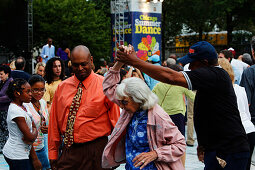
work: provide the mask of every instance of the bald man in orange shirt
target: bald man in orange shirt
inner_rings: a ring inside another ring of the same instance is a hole
[[[48,142],[49,148],[49,157],[52,169],[56,169],[60,170],[65,169],[80,169],[84,170],[89,169],[94,169],[101,170],[101,159],[104,148],[108,140],[107,136],[110,134],[118,119],[120,114],[118,106],[110,101],[104,94],[102,85],[103,77],[94,73],[92,70],[93,59],[88,48],[81,45],[76,47],[75,47],[71,54],[72,68],[75,75],[62,82],[58,87],[55,93],[53,100],[50,117]],[[63,147],[61,156],[59,158],[59,147],[63,140],[65,144]],[[82,92],[80,103],[76,95],[78,94],[79,88]],[[72,100],[78,100],[75,102]]]

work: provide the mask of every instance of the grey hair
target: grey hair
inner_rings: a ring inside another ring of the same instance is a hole
[[[154,107],[157,103],[158,102],[158,98],[150,89],[142,79],[134,77],[130,77],[132,78],[127,78],[122,81],[120,85],[116,88],[116,98],[118,99],[122,99],[125,97],[131,97],[134,102],[140,104],[140,107],[144,110],[150,109]]]
[[[175,65],[176,64],[176,60],[172,58],[168,58],[166,61],[168,67],[171,65]]]
[[[244,53],[242,59],[244,60],[252,63],[252,58],[250,54],[248,53]]]

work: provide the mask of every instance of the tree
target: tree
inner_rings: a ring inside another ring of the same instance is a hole
[[[163,36],[162,42],[166,41],[165,37],[175,37],[175,36],[180,34],[184,26],[191,32],[195,32],[198,33],[198,36],[194,36],[188,41],[192,44],[198,41],[204,40],[208,37],[202,37],[202,36],[204,32],[208,32],[212,30],[214,26],[214,18],[212,14],[214,12],[212,8],[212,4],[210,0],[205,1],[203,0],[173,0],[169,1],[164,1],[163,4],[162,22],[163,22],[162,26],[164,31],[162,36]],[[164,53],[164,43],[163,45],[163,55]]]
[[[165,19],[169,30],[171,30],[172,34],[176,35],[176,33],[180,33],[183,26],[186,26],[191,32],[195,32],[199,33],[199,37],[198,37],[201,42],[202,38],[202,33],[210,31],[213,27],[214,25],[213,18],[214,18],[212,14],[213,13],[212,4],[209,0],[206,1],[202,0],[173,0],[169,1],[164,1],[163,7],[167,10],[163,10],[163,15],[167,15]],[[165,11],[166,14],[164,14]]]
[[[255,10],[255,5],[254,0],[191,0],[173,0],[169,1],[163,1],[163,20],[165,28],[162,28],[165,30],[164,34],[166,37],[179,35],[181,30],[185,26],[192,32],[199,33],[198,39],[193,41],[203,40],[202,35],[204,32],[208,32],[213,30],[214,26],[216,25],[222,30],[228,30],[228,44],[230,45],[232,41],[232,31],[237,29],[252,30],[255,24],[254,18]]]
[[[217,24],[221,29],[226,30],[227,30],[228,34],[228,45],[229,47],[232,43],[232,33],[234,30],[243,29],[241,30],[254,31],[253,27],[254,29],[255,22],[254,17],[253,17],[255,13],[255,4],[253,0],[218,0],[214,2],[215,15],[217,16],[215,20],[216,20]],[[221,9],[219,10],[216,9]]]
[[[87,46],[90,50],[96,62],[100,59],[99,58],[110,56],[111,50],[110,18],[105,15],[106,10],[96,6],[96,5],[93,1],[77,0],[35,0],[33,1],[34,21],[34,45],[40,47],[46,43],[47,37],[51,37],[54,41],[54,45],[59,48],[63,40],[67,41],[71,50],[74,46],[82,44]]]
[[[27,5],[26,0],[1,0],[0,3],[0,33],[1,31],[0,45],[6,48],[17,56],[22,55],[24,56],[24,52],[27,52],[27,21],[26,23],[27,17],[26,15],[27,11]]]

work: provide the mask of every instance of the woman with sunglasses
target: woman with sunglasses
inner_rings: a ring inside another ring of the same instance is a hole
[[[50,169],[50,166],[47,154],[47,149],[45,145],[44,136],[46,134],[48,134],[48,125],[47,127],[48,121],[48,114],[47,105],[45,101],[42,98],[44,94],[45,90],[45,80],[39,75],[34,75],[29,79],[29,83],[31,87],[32,97],[31,102],[26,104],[29,113],[31,114],[36,126],[38,131],[38,135],[34,143],[33,142],[33,146],[36,152],[37,156],[41,163],[43,168],[43,170]]]
[[[121,62],[116,62],[114,66],[109,71],[105,78],[103,85],[104,92],[108,98],[119,105],[123,110],[119,119],[111,135],[111,137],[104,151],[102,159],[102,168],[109,168],[117,166],[122,163],[126,162],[126,169],[130,170],[147,169],[154,170],[158,169],[163,170],[168,170],[172,169],[177,170],[183,170],[184,166],[182,165],[181,158],[185,151],[186,146],[184,137],[180,132],[166,112],[157,104],[158,99],[156,95],[150,91],[149,87],[145,83],[144,81],[139,78],[134,77],[125,79],[118,85],[120,78],[119,71],[123,65]]]
[[[32,94],[31,93],[31,88],[27,81],[23,79],[16,79],[10,83],[6,92],[8,96],[12,101],[8,109],[7,120],[9,135],[8,139],[3,149],[3,153],[4,157],[10,168],[10,170],[24,170],[41,169],[41,164],[37,157],[32,145],[36,138],[38,133],[35,125],[32,119],[32,115],[30,115],[24,103],[27,103],[31,101]]]

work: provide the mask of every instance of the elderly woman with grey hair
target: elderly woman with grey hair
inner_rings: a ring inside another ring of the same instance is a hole
[[[126,163],[126,169],[148,169],[152,170],[156,169],[163,170],[180,170],[185,169],[180,158],[184,154],[186,146],[184,136],[179,131],[165,111],[157,104],[158,98],[141,79],[133,77],[125,79],[119,85],[120,75],[119,71],[124,64],[117,62],[109,71],[103,83],[104,94],[112,101],[118,104],[123,110],[119,119],[111,135],[111,137],[104,151],[102,159],[102,168],[109,168],[117,166],[122,163]]]

